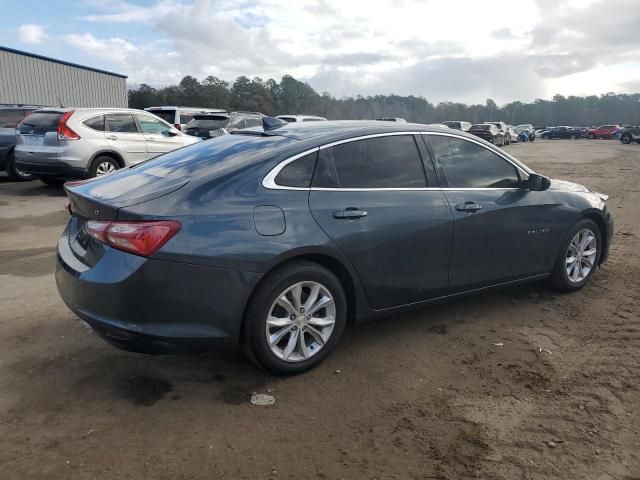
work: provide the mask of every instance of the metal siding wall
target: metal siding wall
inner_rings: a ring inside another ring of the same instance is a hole
[[[87,107],[128,107],[128,98],[125,78],[36,58],[0,50],[0,103],[16,103],[57,106],[62,102],[64,106]]]

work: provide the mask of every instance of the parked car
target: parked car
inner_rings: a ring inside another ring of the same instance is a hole
[[[446,121],[441,123],[445,125],[449,128],[463,131],[468,132],[472,125],[470,122],[462,121]]]
[[[517,126],[516,125],[515,129],[518,134],[518,135],[522,136],[522,134],[525,134],[527,138],[527,141],[534,141],[536,136],[534,128],[532,124],[521,124]]]
[[[587,138],[594,139],[613,139],[621,127],[618,125],[603,125],[596,128],[592,128],[587,130]]]
[[[607,254],[614,226],[604,196],[572,182],[553,180],[536,173],[511,156],[476,137],[454,130],[445,132],[422,125],[381,122],[318,122],[302,126],[295,123],[269,127],[266,120],[264,131],[242,130],[173,152],[132,169],[65,187],[70,201],[71,218],[58,244],[56,279],[59,292],[69,308],[108,342],[128,350],[151,352],[211,349],[220,344],[241,345],[258,365],[278,375],[302,372],[320,363],[336,346],[348,321],[359,322],[492,287],[544,279],[563,291],[575,291],[586,285]]]
[[[17,125],[16,132],[15,165],[21,171],[38,177],[46,184],[60,184],[66,179],[94,177],[114,172],[118,169],[134,165],[159,155],[200,140],[182,133],[154,115],[140,110],[131,109],[65,108],[49,108],[34,111]]]
[[[224,112],[226,113],[208,114],[199,114],[195,115],[193,120],[184,127],[184,133],[188,135],[195,136],[204,139],[208,139],[240,129],[258,127],[262,126],[262,118],[264,115],[258,112]]]
[[[486,123],[495,125],[503,134],[504,138],[504,144],[509,145],[511,142],[511,136],[505,123],[501,121],[497,122],[484,122]]]
[[[624,144],[629,144],[634,141],[640,144],[640,126],[626,126],[628,127],[623,127],[620,133],[620,141]]]
[[[543,134],[549,130],[549,127],[544,127],[546,128],[535,129],[535,131],[534,133],[536,138],[541,138]]]
[[[21,171],[16,168],[14,151],[16,142],[16,127],[18,123],[24,116],[41,107],[34,106],[2,105],[0,108],[0,169],[5,171],[10,179],[17,181],[25,181],[34,179],[31,175]]]
[[[323,117],[318,116],[304,115],[280,115],[276,117],[285,121],[289,123],[301,122],[322,121],[327,121],[327,119]]]
[[[556,127],[553,127],[541,133],[541,137],[544,139],[567,139],[574,140],[582,138],[583,134],[582,129],[576,127],[564,126],[560,126]]]
[[[520,141],[519,136],[519,135],[515,129],[515,127],[511,125],[507,125],[507,132],[511,143],[516,143]]]
[[[396,117],[382,117],[375,119],[378,121],[383,121],[401,123],[406,123],[406,121],[404,118]]]
[[[427,126],[440,128],[443,129],[448,129],[450,128],[446,125],[442,123],[433,123],[431,124],[427,124]]]
[[[223,113],[227,111],[224,109],[215,109],[200,107],[188,107],[166,106],[158,106],[145,108],[145,111],[152,113],[171,125],[178,130],[182,130],[184,126],[192,120],[196,114],[209,113]]]
[[[495,124],[491,123],[486,123],[484,124],[476,124],[471,126],[469,133],[476,136],[481,138],[497,146],[505,146],[505,139],[504,132],[499,129]]]

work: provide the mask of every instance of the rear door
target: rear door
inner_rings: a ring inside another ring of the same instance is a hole
[[[149,158],[145,137],[139,130],[132,113],[115,113],[105,115],[106,140],[108,145],[122,155],[128,165],[134,165],[143,161]]]
[[[543,273],[554,241],[553,211],[557,206],[548,192],[535,192],[522,187],[527,174],[514,164],[484,145],[466,138],[433,133],[424,136],[435,155],[438,174],[454,218],[454,236],[450,270],[450,286],[453,293]]]
[[[160,120],[150,115],[136,114],[136,120],[140,129],[144,135],[148,156],[151,158],[184,146],[183,138],[175,132],[171,133],[171,126]]]
[[[436,186],[428,184],[424,168],[430,166],[430,160],[424,165],[416,140],[412,134],[385,134],[340,142],[322,147],[319,153],[309,198],[309,205],[316,222],[348,257],[358,272],[369,302],[373,309],[381,309],[417,302],[445,294],[448,286],[448,267],[453,234],[452,215],[443,192]]]

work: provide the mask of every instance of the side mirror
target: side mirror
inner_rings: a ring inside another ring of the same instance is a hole
[[[173,137],[179,135],[179,131],[178,130],[174,128],[170,128],[170,129],[166,131],[167,135],[168,136]]]
[[[550,186],[551,182],[549,178],[545,176],[533,173],[528,176],[528,186],[529,190],[534,191],[543,191],[547,190]]]

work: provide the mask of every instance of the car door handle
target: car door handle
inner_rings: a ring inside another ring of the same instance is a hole
[[[108,135],[106,138],[110,140],[117,140],[118,138],[118,136],[114,135]]]
[[[368,212],[360,210],[356,208],[351,207],[343,210],[338,210],[332,213],[335,219],[340,219],[353,220],[367,216]]]
[[[459,204],[455,206],[455,209],[459,211],[474,212],[481,209],[483,207],[482,206],[474,202],[466,202],[463,204]]]
[[[156,138],[149,136],[147,137],[145,137],[147,141],[156,141]]]

